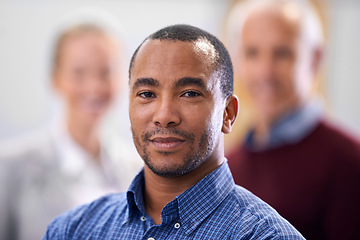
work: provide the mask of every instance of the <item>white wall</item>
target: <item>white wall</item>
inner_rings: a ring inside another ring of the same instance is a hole
[[[92,0],[80,1],[65,0],[59,1],[31,0],[16,0],[12,1],[0,0],[0,140],[40,126],[48,121],[57,110],[49,82],[48,72],[49,52],[54,31],[63,15],[78,8],[88,6],[99,7],[112,13],[122,22],[129,45],[128,49],[127,62],[132,53],[145,37],[162,27],[172,24],[183,23],[191,24],[202,28],[214,34],[219,35],[221,25],[227,9],[227,1],[207,0],[184,0],[180,1],[166,0],[133,0],[129,1],[113,0],[103,0],[96,1]],[[119,115],[127,114],[123,108]]]
[[[332,0],[331,10],[329,14],[330,18],[330,42],[328,48],[328,56],[327,83],[328,97],[332,111],[333,117],[338,121],[344,125],[350,130],[354,130],[358,134],[360,134],[360,1],[356,0]]]
[[[35,0],[0,0],[0,140],[22,133],[48,122],[56,110],[56,105],[51,90],[47,73],[49,52],[52,36],[60,18],[66,13],[74,9],[84,6],[98,6],[113,13],[123,24],[129,45],[127,59],[137,46],[146,36],[164,26],[177,23],[186,23],[201,27],[219,36],[229,0],[133,0],[129,1],[121,0],[89,0],[77,1],[67,0],[57,1]],[[360,133],[360,61],[360,0],[351,0],[337,1],[333,0],[330,15],[330,40],[327,53],[327,94],[333,113],[334,118],[348,127]],[[126,114],[126,103],[116,116]],[[117,123],[117,118],[112,120]]]

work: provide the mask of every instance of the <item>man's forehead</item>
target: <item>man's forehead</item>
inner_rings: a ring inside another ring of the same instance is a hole
[[[179,51],[184,54],[184,50],[191,54],[195,54],[200,57],[201,57],[203,62],[214,63],[218,56],[217,52],[215,48],[208,40],[203,38],[200,38],[194,41],[184,41],[168,39],[150,39],[146,40],[140,48],[137,55],[146,54],[165,53],[170,52],[172,48],[174,51]]]
[[[250,10],[245,19],[244,24],[242,31],[250,24],[261,23],[265,24],[271,22],[276,24],[271,26],[274,26],[291,29],[293,31],[298,31],[301,24],[301,17],[302,17],[300,9],[294,3],[288,2],[280,5],[268,4],[260,5]],[[247,27],[251,29],[253,27]],[[257,29],[252,29],[255,30]]]
[[[212,89],[216,83],[214,67],[214,62],[217,54],[212,44],[205,40],[200,39],[193,42],[187,41],[161,40],[156,39],[151,39],[144,42],[135,59],[134,64],[131,82],[136,85],[135,83],[140,79],[147,79],[152,78],[156,80],[163,80],[167,79],[165,82],[178,87],[182,85],[183,82],[194,84],[208,89]],[[154,85],[159,86],[165,83],[161,81]],[[169,56],[166,55],[170,55],[168,61],[164,60]],[[161,71],[159,71],[159,67],[161,64]]]
[[[246,20],[241,33],[241,40],[238,45],[241,49],[242,47],[257,46],[268,47],[289,46],[289,45],[293,46],[299,42],[301,34],[301,30],[300,26],[299,21],[290,20],[280,12],[267,12],[255,12]]]
[[[185,72],[190,69],[193,71],[203,72],[207,74],[211,72],[214,68],[214,60],[217,56],[213,46],[202,40],[197,40],[193,42],[188,41],[149,39],[151,40],[146,40],[140,48],[134,60],[131,77],[135,74],[147,71],[153,67],[161,65],[162,71],[163,73],[167,70],[176,70],[177,72],[182,70]]]

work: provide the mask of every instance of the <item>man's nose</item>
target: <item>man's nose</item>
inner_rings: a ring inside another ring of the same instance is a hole
[[[275,66],[274,59],[270,56],[265,56],[260,59],[259,60],[257,70],[258,78],[263,79],[270,79],[272,78],[274,74]]]
[[[168,127],[172,127],[176,126],[181,123],[180,114],[178,108],[178,104],[170,97],[165,97],[160,99],[159,99],[158,103],[156,106],[154,117],[153,116],[153,121],[156,126],[165,128]]]

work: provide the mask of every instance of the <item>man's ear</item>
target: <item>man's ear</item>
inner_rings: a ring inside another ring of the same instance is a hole
[[[233,96],[228,97],[226,101],[226,105],[223,116],[223,121],[222,132],[226,134],[230,133],[233,125],[236,119],[238,112],[238,106],[239,102],[237,96],[235,95],[231,95]]]

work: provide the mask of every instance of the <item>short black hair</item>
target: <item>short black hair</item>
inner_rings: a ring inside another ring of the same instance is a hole
[[[146,40],[169,40],[187,42],[194,42],[200,39],[203,39],[210,43],[214,48],[216,52],[216,56],[214,64],[214,73],[215,71],[219,74],[216,75],[220,78],[220,88],[224,97],[227,98],[233,94],[233,68],[232,64],[231,59],[227,50],[220,40],[213,35],[199,28],[189,25],[173,25],[161,29],[147,37],[140,45],[136,50],[133,55],[130,62],[129,71],[129,78],[131,78],[131,74],[135,58],[139,50]]]

